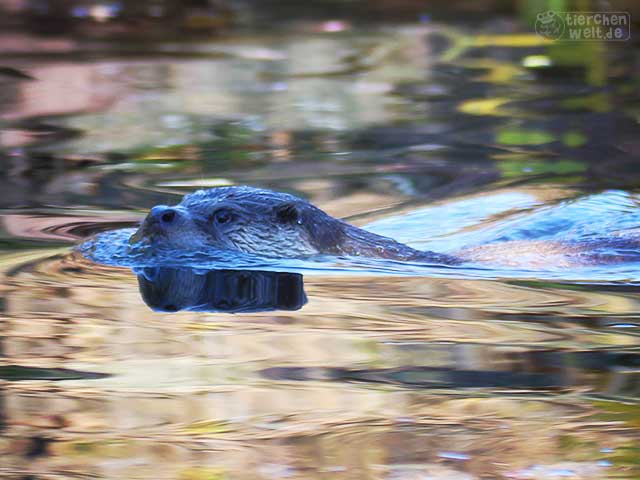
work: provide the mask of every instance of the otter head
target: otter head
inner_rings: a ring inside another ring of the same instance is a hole
[[[301,257],[321,253],[332,253],[339,244],[343,223],[331,217],[306,201],[292,195],[249,187],[222,187],[198,191],[184,197],[181,203],[175,206],[160,205],[152,208],[138,230],[131,238],[131,242],[143,241],[153,246],[184,251],[205,251],[210,248],[237,251],[271,257]]]

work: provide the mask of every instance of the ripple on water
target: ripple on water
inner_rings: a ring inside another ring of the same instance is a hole
[[[83,240],[99,232],[109,231],[133,224],[138,222],[138,217],[131,214],[119,213],[103,214],[99,215],[63,214],[56,211],[39,214],[14,214],[2,216],[2,224],[9,234],[13,237],[27,240],[49,242],[53,241],[64,242],[75,242]]]

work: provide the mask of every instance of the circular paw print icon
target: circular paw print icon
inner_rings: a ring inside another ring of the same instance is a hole
[[[546,11],[548,12],[538,13],[536,17],[535,30],[538,35],[551,40],[557,40],[563,35],[565,26],[563,19],[559,15],[552,11]]]

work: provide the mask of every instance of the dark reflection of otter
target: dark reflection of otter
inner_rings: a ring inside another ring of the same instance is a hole
[[[155,311],[172,312],[183,310],[210,312],[225,312],[232,313],[280,310],[296,310],[301,308],[307,301],[303,288],[303,276],[297,273],[241,270],[215,270],[200,272],[185,268],[155,267],[137,270],[140,293],[145,303]]]

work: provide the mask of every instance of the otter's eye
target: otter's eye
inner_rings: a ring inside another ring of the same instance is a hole
[[[224,224],[229,222],[233,219],[233,215],[229,210],[225,209],[221,209],[217,211],[216,211],[213,216],[216,223],[220,224]]]
[[[285,203],[275,207],[274,209],[276,217],[280,222],[287,223],[287,222],[292,223],[296,222],[301,224],[300,217],[300,212],[296,205],[292,203]]]

